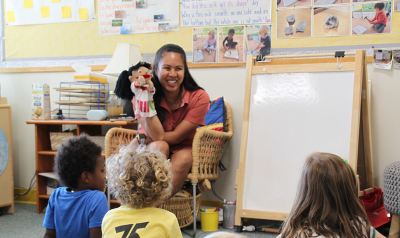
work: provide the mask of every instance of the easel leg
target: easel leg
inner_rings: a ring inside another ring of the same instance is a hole
[[[392,219],[391,223],[390,230],[388,238],[400,238],[400,216],[396,215],[392,215]]]

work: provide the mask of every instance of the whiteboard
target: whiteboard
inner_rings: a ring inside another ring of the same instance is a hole
[[[253,75],[252,79],[247,148],[244,183],[243,209],[276,212],[284,212],[289,213],[295,198],[299,178],[302,168],[307,156],[314,152],[327,152],[336,154],[349,161],[354,80],[354,70],[346,72],[291,73]]]

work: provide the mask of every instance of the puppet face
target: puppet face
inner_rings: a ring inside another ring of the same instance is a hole
[[[145,74],[149,74],[151,73],[150,69],[149,69],[145,67],[140,67],[140,68],[134,71],[132,71],[132,77],[130,77],[130,82],[133,83],[136,79],[138,77]]]

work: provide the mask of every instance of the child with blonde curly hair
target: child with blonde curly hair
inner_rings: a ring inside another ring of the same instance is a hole
[[[179,225],[176,216],[171,212],[155,207],[161,204],[169,198],[172,186],[171,185],[172,174],[170,168],[170,164],[161,152],[138,148],[134,146],[130,145],[121,148],[118,154],[111,156],[106,163],[108,187],[110,191],[119,202],[121,207],[108,211],[103,220],[102,227],[103,237],[119,238],[122,237],[182,237]]]

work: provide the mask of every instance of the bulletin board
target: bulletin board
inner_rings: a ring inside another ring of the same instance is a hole
[[[118,43],[132,43],[140,46],[142,53],[154,53],[163,45],[167,43],[172,43],[180,45],[187,52],[192,52],[192,27],[180,27],[180,31],[163,32],[157,33],[103,36],[99,36],[98,21],[90,21],[86,22],[64,23],[22,26],[5,26],[5,53],[6,59],[53,57],[68,57],[112,55]],[[337,37],[321,37],[289,39],[277,39],[276,26],[276,1],[272,2],[272,49],[277,48],[325,47],[332,46],[366,45],[396,43],[400,42],[400,12],[393,12],[392,17],[392,33],[388,34],[383,34]],[[97,0],[95,0],[95,10],[97,18]]]

